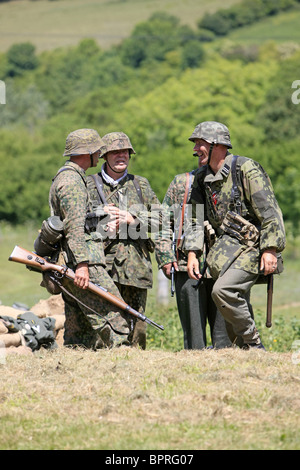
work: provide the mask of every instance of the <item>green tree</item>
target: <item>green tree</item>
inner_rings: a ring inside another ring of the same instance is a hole
[[[23,75],[24,72],[35,69],[38,65],[38,59],[35,54],[35,46],[28,42],[12,45],[7,52],[7,76],[13,77]]]
[[[164,12],[157,12],[152,15],[149,20],[138,24],[134,29],[130,37],[124,40],[120,47],[121,56],[124,63],[135,68],[139,67],[146,62],[152,60],[159,61],[163,61],[167,52],[182,46],[188,41],[197,39],[197,35],[190,27],[179,25],[179,19]]]
[[[260,127],[264,130],[265,139],[266,143],[271,141],[276,142],[294,139],[299,137],[300,117],[300,104],[295,104],[292,99],[292,96],[295,91],[292,87],[293,82],[299,78],[298,72],[299,68],[300,53],[298,52],[290,58],[280,62],[280,67],[273,79],[272,84],[266,96],[265,104],[258,114],[256,121],[256,125]]]
[[[190,40],[183,46],[182,51],[182,67],[183,69],[190,68],[195,68],[200,67],[204,58],[204,50],[202,46],[199,41],[195,40]]]

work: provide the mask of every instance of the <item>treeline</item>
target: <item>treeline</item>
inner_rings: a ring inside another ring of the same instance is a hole
[[[62,48],[36,55],[34,47],[28,43],[14,45],[4,54],[0,55],[0,77],[6,84],[6,105],[1,105],[0,124],[0,162],[1,166],[0,219],[11,223],[40,222],[49,215],[48,196],[51,179],[64,161],[62,156],[68,132],[81,127],[94,127],[101,135],[120,129],[129,135],[137,154],[131,159],[130,170],[147,178],[161,200],[174,175],[194,168],[197,162],[192,155],[192,146],[188,139],[197,123],[203,120],[220,120],[230,128],[234,152],[251,157],[262,163],[270,175],[287,224],[295,233],[299,233],[300,207],[300,173],[299,150],[300,106],[292,102],[292,83],[298,78],[300,51],[283,56],[274,44],[266,44],[258,48],[256,56],[250,61],[223,54],[222,44],[200,39],[202,32],[181,24],[177,18],[163,13],[156,13],[147,21],[137,25],[128,39],[104,52],[91,38],[81,41],[76,47]]]
[[[217,36],[224,36],[234,29],[249,25],[269,16],[272,16],[288,10],[297,6],[300,2],[299,0],[245,0],[242,2],[225,9],[222,9],[212,14],[205,14],[198,23],[199,27],[208,30]]]

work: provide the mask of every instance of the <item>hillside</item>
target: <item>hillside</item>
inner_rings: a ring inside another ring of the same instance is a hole
[[[198,1],[192,0],[175,0],[171,2],[167,0],[102,0],[85,2],[81,0],[61,0],[53,2],[46,0],[33,1],[25,0],[18,0],[7,3],[0,3],[0,51],[6,51],[13,43],[28,41],[35,45],[38,52],[46,50],[78,44],[80,40],[88,37],[95,39],[102,48],[108,48],[112,45],[120,43],[124,38],[129,36],[135,24],[148,19],[154,11],[164,11],[170,14],[180,17],[182,23],[195,27],[197,20],[207,12],[213,12],[221,7],[227,7],[238,3],[242,0],[202,0]]]

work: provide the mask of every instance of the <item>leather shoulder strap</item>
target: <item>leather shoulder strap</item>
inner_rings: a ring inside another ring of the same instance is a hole
[[[103,189],[103,181],[101,176],[98,172],[98,174],[95,174],[91,175],[94,181],[98,194],[99,198],[99,202],[103,204],[107,204],[107,202]]]

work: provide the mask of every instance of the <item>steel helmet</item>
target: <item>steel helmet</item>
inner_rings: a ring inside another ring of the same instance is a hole
[[[67,137],[66,141],[65,150],[63,156],[76,156],[84,154],[89,154],[91,155],[99,150],[102,151],[104,144],[97,131],[93,129],[79,129],[70,133]]]
[[[113,132],[105,135],[102,139],[105,147],[101,153],[101,158],[103,158],[107,152],[115,150],[124,149],[128,149],[130,155],[132,154],[136,154],[128,136],[125,133],[121,132]]]
[[[220,144],[232,149],[232,145],[230,139],[230,134],[228,128],[223,124],[218,122],[212,121],[205,121],[198,124],[192,134],[189,138],[190,141],[195,141],[195,139],[202,139],[212,144]]]

